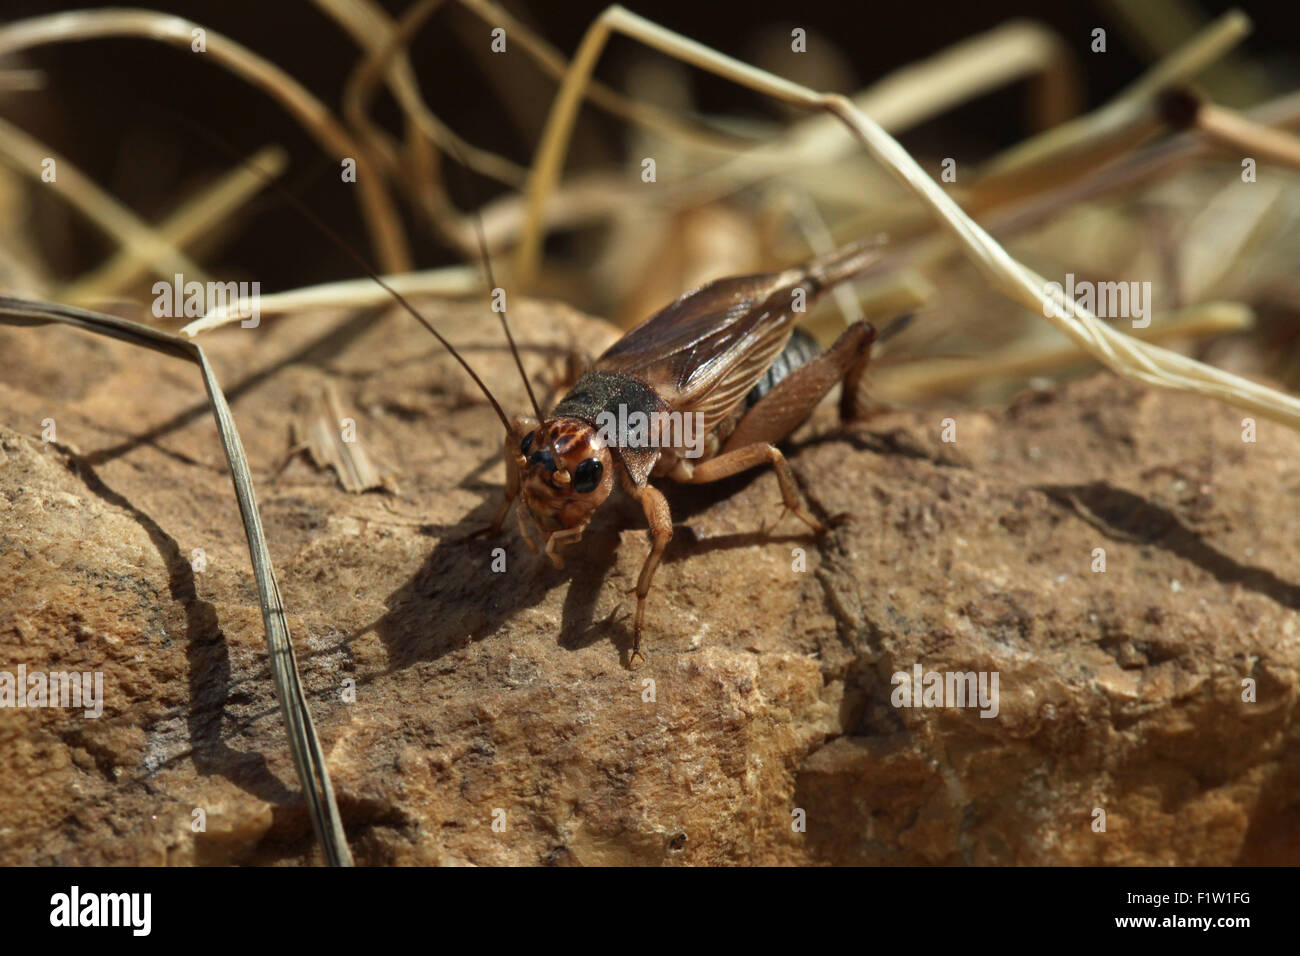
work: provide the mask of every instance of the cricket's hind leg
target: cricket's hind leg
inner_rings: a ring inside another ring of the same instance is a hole
[[[865,321],[852,324],[826,353],[816,354],[810,338],[793,339],[749,398],[750,407],[717,456],[696,464],[682,457],[667,476],[680,483],[701,484],[720,480],[768,463],[776,471],[785,510],[792,512],[818,534],[827,527],[804,508],[790,466],[776,445],[796,429],[837,382],[844,381],[846,389],[856,386],[867,364],[875,330]],[[672,535],[671,515],[663,495],[651,485],[636,487],[625,479],[629,491],[642,503],[653,537],[653,549],[644,562],[636,589],[637,599],[632,664],[641,657],[639,649],[646,601],[656,568]]]
[[[841,379],[841,392],[839,404],[840,422],[854,422],[866,417],[865,398],[862,381],[870,361],[872,344],[877,336],[876,330],[868,323],[864,321],[849,328],[832,347],[832,352],[860,326],[865,326],[865,331],[858,334],[862,340],[857,341],[857,358],[850,362]]]
[[[839,382],[843,385],[840,406],[841,419],[850,420],[861,416],[860,384],[869,362],[871,346],[876,337],[876,330],[865,320],[852,324],[826,352],[805,360],[791,368],[787,359],[796,347],[801,351],[805,348],[794,338],[764,379],[751,394],[751,407],[729,436],[722,449],[723,455],[757,442],[775,444],[785,439],[806,420],[825,395]],[[774,372],[780,376],[767,385]],[[786,370],[781,374],[784,359]]]
[[[800,363],[789,346],[775,365],[774,381],[763,393],[761,383],[754,403],[727,440],[718,456],[695,465],[683,458],[671,474],[672,479],[693,485],[720,480],[764,464],[771,464],[778,478],[785,510],[793,513],[819,535],[827,527],[804,508],[790,467],[776,444],[788,437],[807,417],[837,382],[845,384],[840,414],[847,408],[851,419],[859,412],[856,391],[868,362],[875,331],[865,320],[851,325],[828,351]],[[795,350],[804,348],[792,340]]]

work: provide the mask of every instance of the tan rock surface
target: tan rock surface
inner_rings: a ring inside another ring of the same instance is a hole
[[[678,527],[653,591],[645,666],[626,669],[631,589],[648,545],[639,508],[619,496],[606,506],[563,572],[526,551],[511,522],[500,541],[455,542],[487,521],[500,495],[499,423],[437,345],[407,317],[327,316],[272,320],[206,338],[247,447],[302,670],[358,863],[1300,863],[1300,732],[1294,719],[1300,670],[1300,436],[1261,421],[1257,443],[1242,443],[1240,413],[1200,400],[1136,388],[1108,376],[1024,397],[1007,410],[890,412],[846,433],[827,410],[800,434],[791,460],[815,511],[855,517],[818,542],[791,519],[762,535],[780,508],[774,475],[670,492]],[[269,678],[259,611],[234,498],[197,373],[188,365],[69,329],[0,329],[0,670],[102,670],[107,702],[99,720],[65,709],[0,709],[0,863],[300,863],[317,861]],[[399,492],[350,496],[300,458],[272,478],[287,449],[294,408],[328,377],[373,459],[396,476]],[[538,381],[560,369],[570,345],[598,352],[612,330],[559,307],[519,303],[511,314]],[[926,671],[998,671],[1000,712],[891,707],[892,673]],[[428,306],[512,409],[527,409],[495,324],[482,308]],[[940,441],[940,419],[954,417],[957,442]],[[40,440],[44,418],[55,419],[57,442]],[[495,547],[505,548],[507,571],[490,570]],[[1093,573],[1094,548],[1105,548],[1106,573]],[[192,832],[194,810],[206,813],[206,833]],[[1243,678],[1254,680],[1255,702],[1243,702]]]

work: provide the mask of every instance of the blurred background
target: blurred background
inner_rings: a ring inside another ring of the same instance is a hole
[[[398,44],[387,32],[418,4],[404,0],[186,0],[141,7],[188,18],[210,31],[207,55],[137,36],[19,44],[20,20],[68,11],[104,11],[110,4],[7,0],[0,15],[0,118],[30,138],[32,150],[57,155],[146,223],[159,226],[190,211],[181,250],[213,278],[261,280],[264,293],[355,277],[360,270],[273,189],[245,184],[237,199],[218,200],[243,161],[259,153],[280,184],[384,272],[399,264],[427,270],[473,261],[470,210],[482,206],[494,260],[507,280],[627,326],[697,283],[719,275],[778,268],[862,236],[888,235],[890,257],[846,299],[830,303],[812,319],[818,337],[829,340],[858,308],[880,323],[907,311],[920,316],[898,344],[898,358],[931,363],[891,384],[900,401],[948,390],[978,401],[1001,400],[1037,376],[1080,374],[1088,368],[1058,354],[1064,338],[994,293],[950,250],[937,249],[929,216],[844,134],[767,98],[615,35],[595,68],[608,102],[582,106],[557,190],[536,275],[519,274],[515,254],[527,227],[522,188],[558,86],[555,63],[571,57],[603,3],[461,0],[422,4],[424,19]],[[1231,4],[1182,0],[880,4],[722,2],[627,4],[633,11],[721,51],[820,89],[867,95],[866,109],[935,175],[954,159],[953,194],[1018,256],[1047,276],[1152,281],[1157,323],[1180,320],[1160,341],[1232,369],[1300,385],[1300,293],[1293,267],[1300,244],[1300,192],[1294,168],[1262,162],[1254,191],[1240,191],[1240,152],[1210,147],[1163,121],[1148,95],[1112,128],[1099,124],[1068,146],[1016,155],[1034,136],[1121,98],[1143,74],[1221,22]],[[149,301],[151,283],[166,271],[122,262],[122,244],[31,173],[31,156],[11,149],[0,164],[0,284],[27,294],[97,304]],[[1182,84],[1233,112],[1275,107],[1268,121],[1300,122],[1300,108],[1285,96],[1300,87],[1300,5],[1280,1],[1239,4],[1251,27]],[[372,165],[401,241],[384,252],[355,183],[341,181],[339,160],[274,97],[220,64],[219,45],[228,40],[284,72],[327,107]],[[377,76],[403,51],[427,114],[420,125]],[[474,152],[466,172],[428,129],[434,121]],[[361,69],[368,42],[383,48],[371,85]],[[770,163],[745,166],[748,152],[763,144],[779,153]],[[506,23],[506,52],[492,53],[490,30]],[[653,187],[640,179],[644,157],[657,160]],[[347,104],[369,85],[358,125]],[[806,53],[791,50],[794,29],[806,30]],[[1105,30],[1105,53],[1093,51],[1096,29]]]

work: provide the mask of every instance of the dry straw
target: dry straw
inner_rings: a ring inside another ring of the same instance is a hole
[[[383,270],[397,272],[410,269],[410,257],[400,219],[380,176],[372,175],[363,149],[327,108],[303,86],[274,64],[231,39],[182,17],[141,9],[116,9],[101,11],[77,11],[27,19],[0,28],[0,58],[25,49],[49,43],[82,41],[110,37],[131,37],[155,40],[193,51],[197,34],[203,37],[204,55],[271,95],[307,129],[327,152],[339,159],[355,158],[359,201]]]
[[[190,361],[199,367],[217,425],[219,436],[229,465],[248,544],[262,612],[271,670],[295,765],[303,785],[310,818],[328,864],[348,866],[352,864],[323,753],[313,725],[297,665],[281,595],[277,585],[246,458],[230,408],[202,348],[192,340],[110,315],[0,295],[0,322],[24,326],[61,323]]]
[[[972,220],[889,134],[843,95],[819,93],[720,53],[615,5],[600,15],[582,40],[571,70],[555,100],[529,180],[529,221],[516,263],[515,280],[526,282],[537,268],[542,208],[558,177],[584,87],[610,34],[620,32],[678,59],[785,102],[830,114],[846,125],[869,153],[923,202],[991,285],[1018,303],[1044,317],[1080,347],[1118,375],[1150,385],[1203,395],[1300,429],[1300,399],[1116,331],[1035,272],[1014,259],[985,230]],[[1244,15],[1235,11],[1195,41],[1170,64],[1160,66],[1132,88],[1119,113],[1157,95],[1169,79],[1182,79],[1190,64],[1199,68],[1230,46],[1250,25]],[[1056,151],[1058,142],[1073,142],[1076,134],[1064,131],[1011,159],[1007,163],[1032,163],[1036,153]]]

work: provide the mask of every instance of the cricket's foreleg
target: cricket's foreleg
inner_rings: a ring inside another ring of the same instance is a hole
[[[483,535],[494,536],[500,531],[515,499],[516,495],[508,491],[503,495],[503,499],[498,508],[490,525],[478,533]]]
[[[518,497],[520,489],[520,481],[518,468],[515,459],[518,455],[517,440],[511,435],[507,435],[504,445],[504,452],[506,476],[506,484],[503,491],[503,498],[490,526],[483,533],[493,535],[499,533],[514,501]],[[533,544],[525,530],[525,540]]]
[[[514,501],[518,494],[518,490],[511,491],[508,485],[501,502],[490,525],[478,529],[469,533],[463,540],[467,542],[482,537],[491,537],[499,533]],[[522,532],[526,541],[532,549],[536,552],[536,545],[530,538],[528,530],[522,525],[522,509],[520,512]]]
[[[516,418],[511,432],[507,433],[503,445],[503,453],[506,475],[506,482],[503,492],[503,497],[490,525],[467,535],[465,540],[486,536],[494,536],[499,533],[510,510],[520,491],[519,461],[521,457],[519,449],[520,434],[526,434],[531,419]],[[521,533],[530,550],[537,552],[537,546],[527,526],[522,507],[519,513]]]
[[[629,663],[634,665],[642,656],[639,651],[646,601],[655,572],[660,562],[664,550],[673,535],[671,513],[664,495],[654,487],[647,484],[638,489],[637,496],[641,503],[652,534],[652,548],[642,567],[636,588],[637,606],[634,622],[634,642]]]
[[[525,509],[522,505],[516,512],[519,526],[520,534],[526,545],[533,554],[537,553],[538,549],[538,545],[533,535],[533,532],[528,523]],[[509,504],[504,507],[508,510]]]
[[[561,569],[565,566],[563,559],[558,553],[558,548],[581,541],[584,531],[591,521],[589,519],[574,527],[563,529],[553,533],[547,538],[545,553],[556,569]]]

